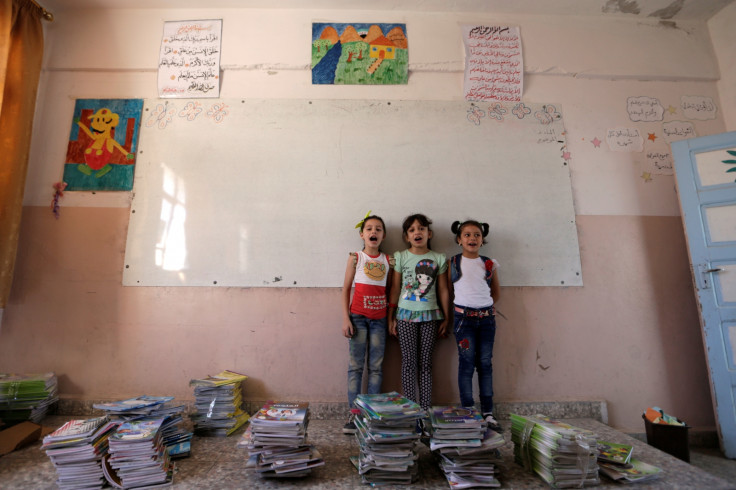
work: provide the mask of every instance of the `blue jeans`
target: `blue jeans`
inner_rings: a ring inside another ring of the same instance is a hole
[[[494,344],[496,328],[495,316],[491,313],[486,316],[475,315],[480,312],[488,312],[491,308],[477,310],[470,308],[466,308],[464,313],[455,312],[454,321],[454,332],[457,342],[459,363],[458,370],[458,383],[461,405],[465,407],[474,406],[473,393],[473,377],[474,371],[477,367],[478,374],[481,408],[482,413],[490,413],[493,408],[492,353]]]
[[[350,408],[355,408],[354,401],[357,395],[361,391],[366,352],[368,353],[367,367],[368,371],[368,379],[367,394],[374,394],[381,393],[382,377],[382,364],[384,356],[387,326],[387,318],[377,319],[370,319],[362,315],[351,314],[350,318],[354,328],[354,334],[349,341],[348,392],[348,400]]]

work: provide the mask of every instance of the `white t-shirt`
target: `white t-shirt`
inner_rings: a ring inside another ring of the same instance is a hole
[[[462,274],[459,280],[454,283],[454,304],[472,308],[486,308],[492,306],[494,302],[491,293],[490,288],[485,279],[486,270],[483,261],[480,257],[473,259],[463,257],[460,263]]]

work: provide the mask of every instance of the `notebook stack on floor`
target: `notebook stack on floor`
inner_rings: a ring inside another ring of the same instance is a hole
[[[186,405],[172,403],[173,396],[150,396],[144,395],[139,397],[117,401],[93,404],[93,408],[102,410],[112,418],[116,418],[123,421],[136,419],[144,417],[163,417],[167,419],[162,427],[163,442],[171,458],[179,458],[189,456],[191,451],[191,441],[193,433],[185,428],[184,424],[183,415],[186,410]]]
[[[71,420],[44,438],[41,448],[49,457],[57,472],[57,485],[62,489],[95,488],[102,488],[106,483],[101,463],[102,459],[108,452],[108,439],[118,425],[117,421],[110,421],[108,417],[104,416],[85,420]]]
[[[325,464],[318,450],[307,442],[307,428],[309,420],[309,408],[307,403],[268,402],[251,419],[251,423],[244,435],[240,445],[247,447],[249,454],[249,468],[254,469],[261,477],[302,477],[311,473],[312,468]]]
[[[614,480],[628,483],[643,482],[659,478],[662,471],[660,468],[648,464],[632,457],[633,451],[633,446],[626,444],[622,444],[598,440],[598,458],[599,472]]]
[[[479,411],[473,408],[446,406],[438,406],[431,409],[430,414],[431,432],[430,447],[446,477],[451,488],[490,487],[499,487],[500,483],[495,476],[497,471],[494,461],[500,457],[498,448],[504,445],[505,441],[502,435],[488,428]]]
[[[103,459],[103,468],[106,477],[112,485],[121,488],[129,488],[149,486],[163,486],[170,485],[173,481],[173,468],[170,462],[170,458],[163,443],[162,426],[165,422],[165,417],[158,418],[144,418],[123,422],[109,438],[109,455]]]
[[[225,370],[216,375],[190,381],[190,385],[194,387],[194,391],[196,407],[196,412],[193,416],[195,434],[205,436],[226,436],[231,434],[248,421],[249,417],[242,409],[242,397],[241,384],[248,376]]]
[[[419,420],[425,417],[426,413],[419,405],[395,392],[380,394],[358,394],[355,403],[361,414],[354,419],[357,428],[356,437],[360,447],[359,457],[351,457],[351,460],[358,470],[363,482],[374,485],[391,484],[409,484],[417,480],[418,474],[418,461],[417,445],[420,437]]]
[[[57,379],[54,373],[32,374],[6,374],[0,373],[0,421],[9,426],[21,422],[29,420],[35,423],[40,423],[48,411],[49,406],[58,401]]]
[[[523,466],[529,471],[534,472],[554,488],[569,488],[596,485],[600,482],[597,461],[597,437],[594,432],[551,419],[543,415],[525,416],[511,414],[511,429],[515,461]]]

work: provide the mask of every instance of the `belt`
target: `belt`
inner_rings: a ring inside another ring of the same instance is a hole
[[[462,314],[467,317],[477,317],[481,318],[489,316],[492,314],[493,308],[492,306],[487,308],[481,309],[462,308],[462,307],[455,306],[454,308],[455,312]]]

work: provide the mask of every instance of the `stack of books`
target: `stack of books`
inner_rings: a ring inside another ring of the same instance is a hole
[[[410,484],[416,481],[418,476],[418,458],[417,447],[421,432],[418,422],[426,417],[426,413],[419,405],[395,392],[380,394],[359,394],[354,402],[361,413],[355,419],[357,431],[356,436],[360,448],[359,456],[350,458],[361,476],[363,482],[373,485]]]
[[[50,406],[58,400],[57,379],[54,373],[32,374],[6,374],[0,373],[0,421],[9,426],[21,422],[29,420],[35,423],[40,423],[47,413]]]
[[[302,477],[311,473],[312,468],[324,465],[324,461],[318,450],[307,442],[307,428],[309,420],[309,403],[268,402],[251,419],[251,423],[244,434],[239,446],[245,446],[249,453],[248,467],[255,470],[261,477]]]
[[[430,424],[431,430],[430,447],[438,461],[440,466],[452,488],[489,487],[499,487],[500,483],[496,477],[497,470],[494,460],[500,457],[498,448],[506,444],[503,435],[487,428],[480,412],[476,409],[451,406],[438,406],[430,409]]]
[[[190,385],[194,387],[196,413],[192,416],[196,435],[211,436],[226,436],[231,434],[248,421],[249,415],[242,410],[242,397],[241,384],[248,376],[226,370],[216,375],[190,381]]]
[[[57,484],[61,489],[94,488],[102,488],[106,482],[103,471],[101,461],[108,452],[108,439],[118,425],[117,421],[110,421],[108,417],[104,416],[85,420],[72,420],[67,422],[55,431],[44,437],[41,449],[45,451],[57,471]]]
[[[103,458],[103,471],[107,480],[114,486],[120,488],[129,488],[149,486],[163,486],[173,484],[173,467],[163,442],[161,427],[165,424],[165,418],[144,418],[123,422],[109,438],[109,455]]]
[[[511,430],[515,461],[523,466],[529,471],[537,474],[550,485],[556,488],[569,488],[596,485],[600,482],[597,461],[597,435],[589,430],[572,426],[542,415],[526,416],[511,414]]]
[[[624,483],[631,483],[649,481],[660,477],[662,470],[659,468],[634,458],[632,458],[633,446],[626,444],[622,444],[598,440],[598,461],[600,472],[607,476],[615,481],[620,481]]]
[[[162,433],[163,441],[167,451],[172,458],[181,458],[191,455],[191,440],[193,436],[193,432],[187,430],[184,425],[183,415],[186,410],[186,405],[170,403],[175,398],[171,396],[159,396],[161,397],[143,395],[138,397],[110,402],[93,404],[94,408],[102,410],[114,419],[127,420],[132,420],[144,417],[164,417],[166,420],[162,427]]]

